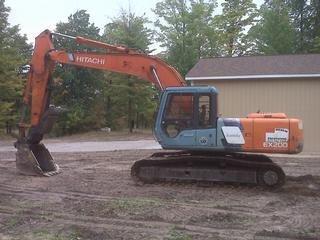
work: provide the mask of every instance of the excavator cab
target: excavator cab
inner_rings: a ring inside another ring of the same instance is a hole
[[[158,141],[164,149],[204,149],[216,146],[216,134],[217,112],[217,90],[213,87],[171,87],[166,89],[162,96],[158,116],[156,121],[155,134]]]

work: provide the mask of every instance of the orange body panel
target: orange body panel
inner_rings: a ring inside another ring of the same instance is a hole
[[[272,116],[269,114],[254,114],[252,115],[248,115],[248,118],[241,118],[240,121],[243,128],[242,133],[244,137],[245,141],[243,148],[244,151],[249,152],[284,153],[298,153],[302,151],[303,145],[303,133],[302,124],[301,120],[295,119],[289,119],[283,114],[276,114]]]

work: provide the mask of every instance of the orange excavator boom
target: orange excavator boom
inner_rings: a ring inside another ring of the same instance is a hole
[[[31,174],[36,171],[42,175],[49,174],[53,174],[57,172],[55,165],[49,152],[40,142],[43,138],[43,134],[49,132],[57,116],[57,110],[50,107],[50,91],[52,83],[52,74],[57,63],[65,64],[88,68],[104,70],[132,75],[144,80],[148,81],[157,87],[161,91],[168,87],[174,87],[187,86],[181,75],[172,67],[158,57],[152,56],[121,46],[116,46],[101,42],[81,37],[74,37],[58,33],[53,33],[48,30],[45,30],[35,38],[35,46],[31,61],[29,74],[23,97],[24,106],[24,110],[19,123],[19,138],[15,145],[18,150],[17,155],[17,167],[22,173]],[[62,50],[55,49],[53,42],[53,37],[59,37],[68,38],[80,45],[86,46],[97,49],[95,51],[75,52],[69,52]],[[30,109],[30,122],[27,118],[26,109]],[[29,129],[26,137],[26,129]],[[46,174],[42,171],[46,168]]]
[[[51,80],[51,76],[57,62],[59,63],[89,68],[105,70],[133,75],[150,82],[163,91],[166,87],[181,86],[186,86],[185,81],[177,71],[159,58],[140,53],[121,46],[116,46],[80,37],[72,37],[62,34],[56,34],[46,30],[36,38],[34,52],[31,62],[31,68],[27,85],[24,95],[24,103],[31,106],[31,126],[38,125],[48,103],[48,92],[47,88]],[[52,35],[71,38],[79,44],[96,48],[105,49],[106,53],[99,53],[79,52],[71,53],[61,50],[56,50],[53,45],[52,39]]]

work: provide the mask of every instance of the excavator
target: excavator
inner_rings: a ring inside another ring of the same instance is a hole
[[[15,145],[17,149],[16,156],[16,166],[19,173],[29,175],[51,176],[60,172],[59,166],[55,162],[50,153],[41,141],[44,135],[50,131],[60,112],[59,108],[50,104],[50,100],[53,83],[52,74],[57,64],[104,70],[132,75],[149,82],[159,89],[160,95],[154,126],[154,136],[163,149],[172,151],[159,151],[144,159],[135,162],[131,169],[131,175],[133,179],[144,183],[165,182],[227,183],[259,185],[271,188],[281,187],[285,182],[285,174],[282,168],[271,160],[265,153],[297,154],[303,150],[303,126],[301,120],[287,117],[284,113],[252,113],[243,118],[221,118],[218,113],[218,90],[211,86],[188,86],[180,74],[171,66],[159,58],[119,45],[113,45],[81,37],[74,37],[45,30],[35,40],[35,46],[30,65],[30,69],[23,97],[23,105],[21,117],[19,124],[19,135]],[[89,48],[82,52],[72,52],[56,49],[53,43],[53,38],[68,38],[79,45]]]

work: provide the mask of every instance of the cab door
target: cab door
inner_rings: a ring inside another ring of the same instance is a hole
[[[165,147],[170,145],[170,148],[176,148],[188,149],[195,145],[196,136],[195,123],[195,102],[194,93],[170,93],[166,104],[164,114],[161,121],[161,127],[164,133],[162,145]]]
[[[195,123],[196,127],[196,136],[195,149],[207,149],[211,148],[216,147],[216,99],[215,95],[208,93],[198,94],[196,98],[196,119]]]

